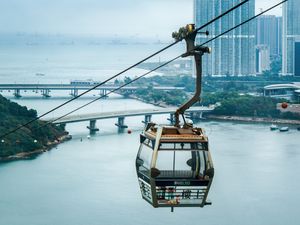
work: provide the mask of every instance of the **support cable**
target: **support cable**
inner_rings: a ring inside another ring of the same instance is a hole
[[[106,97],[110,94],[115,92],[130,84],[151,73],[162,67],[167,65],[172,62],[180,58],[186,54],[182,54],[166,62],[147,72],[124,84],[115,89],[114,89],[106,94],[95,99],[73,110],[66,114],[48,122],[47,124],[43,125],[44,126],[50,123],[56,122],[57,121],[81,109],[93,103],[98,100]],[[226,34],[252,20],[280,5],[289,0],[285,0],[269,8],[239,24],[220,34],[201,44],[197,47],[201,47],[225,34]]]
[[[69,100],[47,112],[28,122],[0,136],[0,139],[22,128],[52,112],[78,98],[95,89],[100,86],[124,73],[138,65],[158,54],[166,50],[179,42],[185,38],[177,40],[173,43],[156,52],[135,64],[122,71],[108,79],[91,88],[77,96]],[[121,86],[111,91],[105,95],[98,98],[74,110],[58,118],[54,121],[51,121],[50,123],[54,122],[88,105],[104,97],[105,97],[114,92],[141,78],[158,69],[183,56],[181,55],[170,60],[163,64],[144,74]],[[284,0],[279,3],[256,15],[224,32],[205,42],[200,45],[200,47],[235,29],[267,12],[289,0]],[[227,14],[233,10],[249,1],[250,0],[245,0],[214,19],[211,21],[196,29],[195,32],[197,32],[213,22]],[[39,128],[41,128],[49,124],[48,122]]]

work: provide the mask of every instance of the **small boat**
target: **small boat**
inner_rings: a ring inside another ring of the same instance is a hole
[[[285,132],[289,131],[289,127],[282,127],[278,130],[280,130],[280,132]]]
[[[45,76],[45,74],[41,73],[37,73],[34,75],[39,76]]]
[[[273,131],[279,129],[277,125],[273,124],[270,126],[270,130]]]

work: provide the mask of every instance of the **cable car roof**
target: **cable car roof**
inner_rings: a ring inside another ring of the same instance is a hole
[[[160,142],[178,143],[187,142],[208,142],[208,137],[204,134],[204,130],[201,128],[193,128],[193,127],[186,129],[188,128],[180,128],[172,126],[163,126],[162,129],[163,127],[162,135],[160,139]],[[155,124],[150,124],[146,129],[144,132],[145,137],[146,137],[152,140],[155,140],[157,135],[156,136],[158,126]]]

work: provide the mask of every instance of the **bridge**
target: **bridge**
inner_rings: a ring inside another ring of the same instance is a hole
[[[18,97],[22,97],[21,92],[21,91],[28,92],[26,91],[31,91],[37,93],[41,92],[40,93],[45,97],[51,97],[49,93],[53,90],[60,90],[58,91],[66,90],[70,91],[70,95],[74,96],[74,97],[78,95],[78,91],[85,91],[95,86],[96,85],[87,85],[65,84],[0,84],[0,92],[5,91],[13,91],[14,96],[20,98]],[[108,85],[102,85],[94,89],[98,90],[100,95],[102,96],[108,94],[106,93],[120,87],[115,85],[110,84]],[[122,88],[121,92],[124,93],[132,93],[138,89],[144,88],[148,87],[144,85],[145,86],[126,86]],[[166,91],[171,90],[182,90],[185,88],[183,87],[178,87],[158,86],[154,86],[153,88],[157,90],[162,90]]]
[[[102,112],[89,114],[71,115],[60,119],[56,118],[49,118],[45,121],[54,121],[53,124],[58,124],[65,125],[69,123],[74,123],[78,122],[89,121],[89,126],[87,126],[91,134],[95,134],[99,130],[96,126],[96,121],[99,120],[106,119],[117,118],[117,123],[115,124],[119,129],[121,131],[129,127],[125,123],[125,117],[144,116],[144,121],[141,121],[146,124],[151,121],[152,115],[165,114],[171,114],[169,119],[171,123],[174,123],[174,114],[177,108],[155,108],[157,109],[152,109],[130,110],[122,111],[106,112]],[[192,107],[186,111],[191,119],[201,119],[204,112],[211,112],[215,107],[206,107],[200,106],[202,107]]]

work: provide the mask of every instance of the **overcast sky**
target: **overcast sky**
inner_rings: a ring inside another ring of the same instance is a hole
[[[176,30],[181,26],[193,22],[193,0],[0,0],[0,32],[18,32],[35,33],[58,34],[92,35],[101,36],[130,36],[134,35],[140,37],[163,38],[169,37],[172,31]],[[256,12],[260,7],[264,9],[281,0],[256,0]],[[281,9],[279,8],[269,14],[281,15]]]

